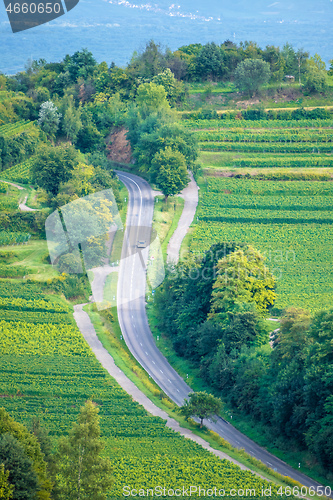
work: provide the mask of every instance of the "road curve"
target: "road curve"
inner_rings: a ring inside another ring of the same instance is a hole
[[[154,201],[152,190],[146,181],[135,175],[118,171],[118,176],[128,190],[129,196],[125,235],[119,269],[117,300],[118,317],[124,339],[132,354],[165,393],[178,405],[182,405],[184,400],[192,390],[171,366],[167,360],[158,349],[149,327],[145,306],[146,270],[148,258],[148,248],[141,253],[136,250],[136,242],[141,239],[149,241],[150,236],[147,228],[151,228],[153,215]],[[248,453],[282,475],[290,477],[307,487],[316,487],[321,485],[307,476],[294,469],[262,448],[223,419],[219,417],[216,422],[209,420],[204,422],[206,426],[217,433],[237,448],[243,448]]]

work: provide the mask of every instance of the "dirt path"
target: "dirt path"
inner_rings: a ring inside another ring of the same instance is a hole
[[[19,203],[19,207],[21,211],[35,211],[38,209],[34,209],[27,206],[26,203],[28,196],[29,195],[26,195],[22,202]]]
[[[35,211],[38,209],[35,209],[31,208],[26,205],[26,202],[28,198],[28,195],[26,195],[23,200],[20,200],[18,206],[21,211]],[[25,188],[9,181],[1,180],[1,182],[8,184],[18,189],[19,190],[25,190]]]
[[[167,249],[167,262],[172,262],[177,263],[180,256],[180,250],[182,242],[189,229],[190,226],[194,218],[198,202],[198,191],[199,189],[193,177],[193,173],[190,173],[191,180],[187,187],[182,191],[180,195],[185,201],[184,208],[177,227],[170,239]]]

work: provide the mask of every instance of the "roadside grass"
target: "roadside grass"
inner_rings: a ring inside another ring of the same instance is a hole
[[[157,232],[161,245],[163,257],[166,262],[167,254],[167,247],[171,237],[177,227],[180,218],[184,207],[184,201],[180,196],[170,197],[167,200],[162,196],[155,197],[155,202],[153,218],[153,228]]]

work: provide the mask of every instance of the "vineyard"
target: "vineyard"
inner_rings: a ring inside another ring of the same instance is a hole
[[[257,248],[266,256],[267,264],[278,279],[276,308],[283,308],[291,304],[307,308],[313,311],[331,306],[331,299],[333,292],[333,273],[331,265],[331,251],[333,243],[333,183],[316,181],[271,182],[248,179],[220,178],[207,178],[207,185],[201,189],[201,201],[197,214],[199,221],[194,231],[190,249],[194,252],[201,252],[208,249],[214,242],[225,241],[247,242]]]
[[[31,235],[28,233],[14,232],[4,231],[0,231],[0,246],[11,245],[18,245],[27,243],[29,240]]]
[[[2,179],[6,180],[20,183],[27,184],[32,182],[31,172],[30,168],[34,158],[30,158],[26,160],[9,168],[0,173]]]
[[[197,138],[202,153],[200,159],[204,167],[216,169],[224,168],[231,169],[253,169],[258,168],[269,169],[280,168],[284,169],[301,168],[333,168],[333,119],[275,120],[261,120],[255,121],[241,119],[243,120],[184,120],[185,127],[191,129]]]
[[[133,488],[161,486],[173,488],[197,484],[206,489],[212,485],[227,490],[231,488],[255,488],[259,495],[262,487],[267,488],[268,483],[228,461],[215,457],[195,443],[182,437],[165,426],[165,422],[161,419],[150,415],[117,385],[96,360],[75,324],[69,306],[59,299],[41,292],[43,285],[31,283],[9,283],[0,279],[0,328],[2,343],[0,358],[1,373],[0,390],[2,404],[16,420],[28,424],[34,416],[39,416],[54,440],[66,432],[76,418],[80,407],[88,399],[95,401],[100,410],[102,435],[106,438],[106,450],[112,460],[115,481],[111,498],[121,498],[124,485],[129,485]]]

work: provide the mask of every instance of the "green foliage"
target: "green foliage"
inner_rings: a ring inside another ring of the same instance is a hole
[[[74,101],[72,95],[65,101],[65,111],[63,117],[62,129],[66,135],[67,138],[73,142],[75,142],[78,134],[82,127],[82,123],[80,118],[81,114],[81,110],[75,108]]]
[[[243,91],[247,92],[248,94],[252,95],[258,91],[261,87],[269,81],[270,77],[270,67],[268,63],[260,59],[246,59],[239,63],[234,73],[235,85],[239,87]]]
[[[43,188],[54,196],[57,196],[61,184],[69,180],[74,169],[78,165],[77,152],[73,147],[61,147],[63,146],[52,147],[45,145],[41,145],[38,150],[34,158],[32,166],[32,174],[34,181],[38,186]]]
[[[28,242],[31,236],[29,233],[11,232],[5,231],[1,231],[0,234],[0,246],[10,245],[17,244],[17,245],[24,244]]]
[[[259,313],[263,314],[267,313],[268,307],[273,305],[276,298],[274,290],[275,284],[275,280],[264,263],[264,259],[262,255],[251,247],[244,250],[239,249],[220,260],[217,264],[217,277],[213,286],[213,290],[211,304],[211,309],[209,317],[216,319],[221,313],[225,313],[235,306],[235,302],[248,303],[254,303]]]
[[[156,182],[159,189],[161,189],[166,198],[171,195],[172,196],[179,193],[188,183],[189,179],[187,174],[186,163],[184,155],[178,151],[174,151],[169,147],[166,148],[155,154],[152,160],[151,167],[155,174]]]
[[[0,466],[0,497],[4,500],[10,500],[14,497],[13,496],[14,485],[9,483],[8,479],[9,475],[9,471],[6,471],[4,467],[4,466],[3,462]]]
[[[179,413],[185,416],[187,419],[192,416],[198,417],[200,420],[200,427],[204,426],[203,425],[203,420],[212,417],[220,412],[222,407],[222,401],[212,395],[205,392],[195,392],[189,394],[189,399],[185,399],[184,405],[179,409]]]
[[[23,498],[30,500],[35,500],[38,490],[38,482],[36,474],[33,468],[32,462],[26,454],[23,446],[11,434],[6,433],[0,435],[0,460],[5,468],[9,471],[9,483],[13,488],[13,492],[11,497],[14,500],[19,500]]]
[[[5,468],[10,471],[9,482],[14,485],[14,491],[13,500],[24,498],[20,492],[27,490],[27,498],[34,499],[37,490],[39,491],[38,497],[45,500],[50,499],[51,483],[47,476],[46,465],[37,439],[27,430],[25,426],[17,422],[8,414],[4,408],[0,408],[0,463],[4,463]],[[14,463],[21,463],[18,466]]]
[[[59,126],[61,115],[58,111],[57,107],[56,107],[52,101],[46,101],[41,105],[39,114],[38,123],[42,129],[47,135],[49,138],[53,138],[56,134]]]
[[[327,77],[326,66],[318,54],[317,53],[307,61],[307,67],[306,78],[304,87],[304,91],[308,94],[324,92],[327,88]]]

